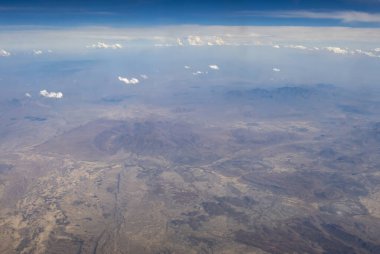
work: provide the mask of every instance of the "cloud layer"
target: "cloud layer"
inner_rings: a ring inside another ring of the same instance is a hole
[[[267,46],[276,49],[290,49],[308,51],[324,51],[343,56],[359,56],[380,58],[380,28],[321,27],[256,26],[192,26],[163,26],[152,28],[148,27],[140,28],[85,27],[74,29],[61,29],[54,32],[48,29],[36,29],[26,30],[20,29],[11,33],[0,29],[0,40],[2,47],[10,50],[16,54],[20,51],[38,49],[34,54],[45,53],[53,47],[54,52],[83,52],[83,44],[92,49],[108,49],[115,50],[123,48],[123,45],[133,46],[188,47],[230,47],[243,46],[258,47]],[[0,56],[9,56],[10,52],[0,49]],[[293,12],[281,12],[281,15],[293,15]],[[28,43],[19,44],[20,38]],[[105,43],[110,41],[117,41],[121,43]],[[307,15],[298,11],[297,15]],[[94,40],[99,42],[93,44]]]
[[[254,11],[243,11],[238,13],[238,15],[247,16],[273,17],[275,18],[300,19],[298,18],[309,19],[318,19],[337,20],[343,23],[380,23],[380,13],[372,13],[356,11],[334,11],[326,12],[306,11],[298,10],[296,11],[274,11],[270,12]]]

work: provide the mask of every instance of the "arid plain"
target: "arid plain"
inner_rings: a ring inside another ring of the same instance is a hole
[[[273,88],[238,89],[210,88],[194,101],[200,88],[191,88],[178,94],[165,95],[166,103],[156,103],[157,98],[144,103],[128,98],[105,98],[78,106],[53,102],[39,98],[18,98],[2,101],[0,133],[0,253],[257,253],[380,253],[380,147],[379,96],[374,92],[369,100],[368,95],[326,85],[310,86],[288,86]]]

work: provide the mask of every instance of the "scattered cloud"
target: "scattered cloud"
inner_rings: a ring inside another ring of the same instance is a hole
[[[180,46],[184,46],[184,45],[183,41],[179,38],[177,38],[177,44]]]
[[[301,45],[287,45],[283,47],[295,49],[307,50],[308,48],[305,46]]]
[[[172,47],[173,45],[169,43],[164,44],[162,43],[157,43],[153,45],[156,47]]]
[[[336,54],[348,54],[348,50],[338,47],[325,47],[326,50],[332,52]]]
[[[204,45],[204,43],[200,37],[198,36],[194,36],[190,35],[192,36],[188,36],[187,40],[189,44],[189,45],[194,46],[199,46]]]
[[[148,79],[148,76],[144,74],[141,74],[140,77],[144,79]]]
[[[344,48],[332,46],[320,48],[321,47],[312,46],[308,47],[303,45],[295,45],[289,44],[291,45],[275,45],[271,47],[276,48],[278,49],[282,47],[283,48],[288,48],[304,50],[315,51],[325,50],[339,55],[349,55],[347,54],[354,55],[362,55],[370,57],[375,57],[380,58],[380,55],[375,54],[379,52],[380,52],[380,48],[378,48],[368,51],[360,49],[356,49]]]
[[[188,25],[184,26],[169,26],[133,28],[91,27],[68,29],[61,29],[53,31],[43,28],[34,28],[32,32],[22,29],[10,33],[7,29],[0,30],[0,39],[2,47],[16,52],[23,50],[43,49],[43,53],[47,53],[47,49],[58,51],[66,50],[76,52],[83,50],[83,45],[89,48],[110,50],[119,48],[123,45],[132,45],[163,46],[203,46],[207,47],[222,45],[235,47],[240,45],[251,46],[264,46],[284,48],[285,45],[303,45],[311,49],[315,46],[322,48],[329,45],[335,45],[339,47],[346,47],[366,49],[379,47],[374,45],[380,45],[380,28],[375,26],[367,27],[323,27],[285,26],[212,26]],[[20,37],[27,41],[27,45],[17,43]],[[71,40],[76,43],[66,43]]]
[[[189,35],[183,40],[177,38],[177,44],[181,46],[185,46],[185,42],[187,42],[187,45],[190,46],[206,46],[204,45],[211,46],[217,46],[228,45],[228,43],[226,43],[222,37],[218,36],[207,35],[201,36]]]
[[[278,68],[273,68],[272,70],[275,72],[279,72],[282,71]]]
[[[101,42],[96,42],[98,43],[86,46],[87,48],[91,48],[106,49],[121,49],[122,47],[122,45],[117,43],[115,44],[108,44]]]
[[[295,49],[304,50],[313,51],[317,51],[321,49],[319,47],[311,46],[306,46],[298,44],[296,45],[290,44],[288,45],[282,45],[281,47],[286,48]],[[278,47],[275,48],[280,48],[280,45],[279,44]]]
[[[27,50],[37,55],[49,53],[49,49],[54,45],[53,51],[65,49],[77,52],[83,49],[83,45],[90,45],[86,48],[101,49],[121,49],[123,44],[134,45],[145,44],[151,46],[169,47],[188,46],[198,46],[211,47],[222,45],[234,47],[244,45],[255,47],[269,47],[277,50],[285,48],[308,52],[330,52],[340,56],[348,55],[355,56],[380,57],[380,34],[380,28],[376,27],[305,27],[299,26],[295,27],[281,26],[200,26],[191,25],[187,26],[163,26],[159,29],[155,28],[113,28],[95,27],[79,29],[64,29],[54,32],[43,29],[36,29],[31,33],[22,30],[12,33],[0,30],[0,39],[3,49],[0,48],[0,58],[11,54],[4,49],[15,51]],[[29,43],[21,48],[17,42],[21,36]],[[71,44],[63,43],[68,40],[77,42]],[[289,11],[284,13],[290,15]],[[192,68],[192,72],[197,70]]]
[[[192,73],[194,74],[192,75],[200,75],[205,74],[205,73],[201,71],[197,71]]]
[[[25,97],[31,98],[33,96],[31,94],[27,92],[26,94],[25,92]]]
[[[224,40],[220,37],[215,37],[215,44],[221,46],[226,44]]]
[[[35,55],[39,55],[43,54],[43,51],[41,50],[33,50],[33,54]]]
[[[137,78],[133,78],[129,79],[128,78],[119,76],[118,79],[120,81],[124,83],[125,84],[130,85],[134,85],[139,83],[139,80]]]
[[[41,90],[40,93],[41,96],[48,98],[52,98],[59,99],[63,98],[63,93],[61,92],[49,92],[46,90]]]
[[[209,65],[209,68],[215,70],[219,70],[219,66],[217,65]]]
[[[192,73],[195,76],[200,75],[204,75],[210,73],[207,71],[201,71],[199,70]],[[213,70],[218,70],[220,69],[218,65],[212,64],[214,65],[209,65],[208,67]],[[186,66],[183,67],[186,69],[191,69],[191,67],[186,65]]]
[[[377,55],[372,52],[366,51],[359,49],[357,49],[351,53],[356,54],[354,53],[358,54],[363,55],[370,57],[380,57],[380,56]]]
[[[6,57],[11,55],[10,52],[7,51],[3,49],[0,49],[0,58],[1,56]]]

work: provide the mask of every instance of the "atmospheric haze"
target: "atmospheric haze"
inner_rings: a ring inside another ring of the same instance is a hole
[[[167,253],[380,253],[380,17],[380,3],[376,1],[264,1],[191,1],[131,1],[85,1],[61,3],[40,1],[0,1],[0,253],[81,253]]]

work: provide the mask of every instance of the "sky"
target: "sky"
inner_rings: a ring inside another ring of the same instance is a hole
[[[51,1],[1,0],[0,5],[0,24],[35,25],[52,25],[56,26],[77,25],[101,25],[124,26],[169,25],[190,24],[213,25],[285,25],[338,26],[372,27],[380,25],[380,0],[332,0],[326,1],[304,0],[277,0],[261,1],[237,0],[233,1],[219,0],[210,1],[200,0],[136,0],[124,1],[120,0],[98,1],[76,1],[72,0],[60,1]]]
[[[0,86],[18,85],[21,92],[61,99],[71,92],[68,85],[75,87],[81,79],[83,84],[109,82],[115,85],[142,86],[147,83],[160,84],[176,79],[189,78],[189,83],[201,81],[226,83],[273,84],[281,85],[326,83],[350,86],[366,85],[377,86],[380,81],[378,74],[380,67],[380,0],[331,0],[327,1],[293,0],[251,1],[245,0],[225,1],[175,0],[93,1],[52,1],[0,0]],[[65,84],[67,89],[59,88]]]

